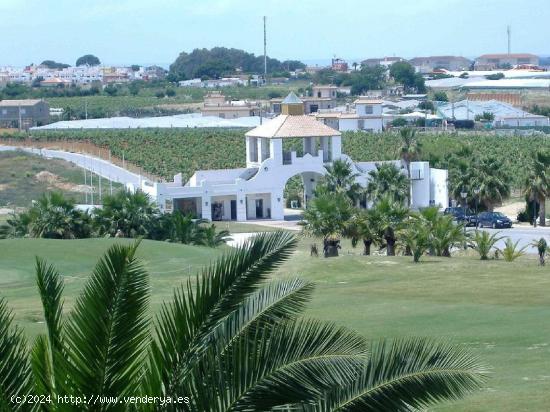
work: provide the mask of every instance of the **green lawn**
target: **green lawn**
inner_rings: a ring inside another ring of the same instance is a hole
[[[481,262],[475,255],[459,256],[451,258],[424,258],[420,264],[413,264],[410,257],[365,257],[345,243],[339,258],[313,258],[309,256],[309,240],[301,240],[298,250],[276,276],[295,275],[316,281],[317,287],[308,315],[344,324],[359,331],[370,339],[391,338],[405,336],[426,336],[449,340],[460,345],[466,345],[492,367],[492,376],[483,391],[462,401],[437,408],[438,411],[535,411],[548,410],[550,393],[547,389],[550,376],[550,268],[539,268],[534,257],[523,257],[511,264],[501,260]],[[66,274],[66,302],[69,307],[97,258],[115,240],[97,239],[66,241],[19,239],[15,240],[0,240],[0,294],[8,298],[10,306],[15,309],[16,319],[32,337],[43,328],[32,272],[34,255],[46,256]],[[204,263],[213,259],[224,250],[179,245],[160,242],[143,241],[139,253],[152,275],[153,310],[157,310],[160,302],[170,297],[172,289]]]

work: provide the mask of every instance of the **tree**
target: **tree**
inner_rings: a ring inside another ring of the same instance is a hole
[[[28,235],[37,238],[64,239],[73,239],[89,237],[91,230],[89,215],[76,209],[73,201],[64,197],[60,192],[52,192],[43,195],[25,212],[9,220],[8,223],[13,229],[13,233],[20,236]]]
[[[411,179],[411,162],[418,160],[422,151],[422,146],[421,142],[417,139],[416,134],[416,130],[409,128],[402,128],[399,133],[401,140],[399,151],[399,155],[401,159],[404,163],[407,170],[407,176],[410,181]],[[412,199],[409,195],[409,204]]]
[[[376,226],[378,234],[378,238],[385,242],[386,251],[388,256],[395,256],[395,243],[396,243],[399,230],[403,228],[404,222],[410,212],[403,204],[394,200],[390,194],[382,197],[376,202],[371,210],[372,216],[372,221]]]
[[[134,72],[136,72],[140,70],[141,66],[136,64],[132,65],[131,66],[131,70]]]
[[[529,172],[524,182],[524,194],[529,201],[538,203],[539,207],[539,223],[541,226],[545,226],[545,201],[550,192],[550,176],[549,172],[550,162],[550,154],[543,152],[537,152],[529,168]]]
[[[110,96],[114,96],[117,95],[119,90],[118,87],[112,84],[109,84],[103,89],[106,94]]]
[[[434,95],[433,100],[436,101],[444,102],[448,102],[448,98],[447,94],[443,91],[436,91],[438,92],[434,92]]]
[[[174,97],[176,95],[176,91],[175,89],[170,87],[166,89],[165,94],[168,97]]]
[[[340,237],[344,235],[346,230],[347,224],[352,214],[350,202],[344,193],[340,192],[331,193],[327,192],[318,194],[309,202],[303,216],[302,224],[304,233],[309,236],[320,237],[323,239],[324,253],[325,257],[338,256],[338,252]]]
[[[467,238],[464,234],[464,227],[462,223],[455,223],[452,217],[453,216],[440,214],[436,206],[432,208],[425,208],[420,211],[421,217],[427,221],[430,234],[430,249],[436,256],[451,257],[451,250],[455,247],[464,244]]]
[[[499,237],[499,232],[491,234],[489,232],[476,230],[472,239],[470,243],[470,246],[479,253],[481,260],[488,260],[488,255],[495,245],[499,240],[503,239],[503,237]]]
[[[487,156],[480,159],[472,168],[473,176],[472,187],[480,189],[479,195],[480,202],[484,205],[487,210],[492,211],[495,205],[499,204],[504,200],[510,196],[510,188],[511,178],[506,169],[498,159],[494,156]]]
[[[491,122],[495,119],[495,115],[491,112],[484,111],[481,115],[476,115],[474,119],[477,121],[484,121]]]
[[[139,83],[134,81],[135,82],[131,82],[128,86],[128,89],[130,93],[132,96],[136,96],[138,95],[141,88],[140,84]]]
[[[88,65],[89,66],[97,66],[101,64],[99,58],[93,55],[89,54],[88,54],[78,58],[75,65],[78,66]]]
[[[355,247],[358,241],[362,240],[364,249],[363,250],[363,254],[367,256],[371,254],[371,248],[372,244],[378,241],[378,236],[376,224],[374,221],[374,215],[371,210],[364,210],[356,209],[355,213],[350,220],[345,231],[347,237],[351,238],[352,246]]]
[[[409,220],[401,234],[402,241],[411,252],[413,256],[414,263],[418,263],[421,256],[430,248],[430,238],[431,234],[427,225],[420,219],[413,219],[415,218]]]
[[[414,67],[410,63],[403,61],[393,63],[390,67],[390,76],[398,83],[402,83],[406,90],[415,89],[419,93],[424,93],[426,89],[424,80],[421,74],[415,72]]]
[[[397,410],[424,409],[444,400],[456,399],[480,388],[486,378],[487,370],[477,359],[462,348],[417,338],[370,344],[357,333],[330,323],[302,318],[302,313],[313,292],[313,284],[297,279],[272,280],[270,275],[291,255],[297,241],[288,233],[279,232],[272,234],[261,234],[208,266],[197,279],[179,286],[170,302],[164,304],[154,322],[149,318],[150,276],[136,256],[138,245],[113,245],[100,260],[68,316],[63,309],[64,280],[55,268],[40,259],[36,265],[37,284],[44,312],[46,333],[39,335],[29,352],[23,333],[11,323],[13,318],[4,301],[0,300],[0,404],[3,410],[13,410],[12,397],[33,394],[52,399],[51,409],[58,410],[57,397],[90,394],[100,397],[147,396],[167,397],[188,396],[188,410],[200,411],[271,410],[275,409],[334,411]],[[136,404],[135,411],[151,411],[151,405]],[[92,410],[124,410],[102,405]]]
[[[331,165],[325,165],[326,174],[316,189],[316,193],[326,192],[327,193],[335,192],[342,193],[349,198],[352,203],[356,203],[360,198],[362,190],[361,186],[356,181],[356,177],[359,175],[353,171],[353,166],[348,160],[340,159],[335,159]]]
[[[531,243],[531,247],[532,246],[538,249],[537,250],[539,257],[539,264],[542,266],[546,265],[545,264],[545,257],[548,251],[548,246],[546,241],[543,236],[538,240],[536,240]]]
[[[103,199],[103,207],[94,210],[94,224],[101,235],[118,236],[134,238],[147,236],[149,232],[153,219],[158,215],[158,211],[147,194],[139,190],[133,193],[123,190],[111,196],[105,196]]]
[[[45,60],[39,65],[44,66],[50,69],[64,69],[70,67],[70,65],[69,64],[59,63],[52,60]]]
[[[409,197],[410,187],[409,180],[401,170],[391,162],[376,164],[376,169],[369,172],[369,179],[366,188],[367,197],[373,202],[375,203],[384,196],[390,196],[395,200],[402,203]]]

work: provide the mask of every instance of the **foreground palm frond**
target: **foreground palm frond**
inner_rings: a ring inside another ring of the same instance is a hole
[[[208,373],[201,375],[201,385],[193,391],[198,392],[196,410],[216,410],[209,405],[219,402],[221,407],[217,410],[236,411],[267,410],[280,405],[315,401],[327,390],[334,387],[350,384],[358,376],[367,354],[366,342],[361,336],[345,328],[335,326],[329,323],[312,320],[281,322],[271,327],[248,331],[240,336],[238,340],[224,356],[206,358],[209,366]],[[231,388],[231,391],[221,391],[212,397],[214,387]]]
[[[15,410],[26,407],[22,404],[19,405],[12,402],[12,396],[23,396],[29,394],[32,386],[31,379],[31,368],[28,359],[26,347],[26,341],[21,330],[13,325],[13,317],[11,313],[8,309],[4,300],[0,298],[0,410],[4,411]]]
[[[480,388],[487,376],[487,369],[473,356],[463,349],[446,343],[438,343],[425,339],[413,338],[386,342],[382,341],[373,345],[370,358],[360,378],[347,387],[335,390],[327,395],[326,399],[311,409],[317,412],[330,412],[408,411],[429,406],[442,401],[459,399],[472,391]]]
[[[163,306],[156,326],[158,342],[153,344],[151,355],[151,365],[146,386],[150,392],[170,394],[185,381],[185,377],[213,341],[216,329],[226,317],[239,308],[241,302],[258,289],[261,282],[265,280],[270,273],[289,257],[296,244],[296,239],[291,234],[284,232],[276,232],[268,234],[259,234],[238,248],[229,252],[206,270],[196,280],[196,288],[190,279],[186,286],[176,291],[172,303]]]
[[[82,294],[77,300],[66,328],[67,351],[70,364],[69,374],[71,375],[74,393],[120,396],[130,393],[134,394],[140,382],[144,360],[144,356],[150,340],[148,311],[149,293],[149,276],[134,256],[139,242],[128,247],[117,245],[112,246],[98,263]]]

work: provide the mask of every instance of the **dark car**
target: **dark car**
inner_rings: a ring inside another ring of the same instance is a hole
[[[444,210],[444,214],[453,216],[454,220],[455,220],[459,223],[463,223],[467,226],[478,226],[478,217],[473,213],[471,209],[467,208],[459,207],[449,207]]]
[[[508,217],[503,214],[499,212],[483,212],[478,215],[479,227],[506,228],[512,228],[512,221]]]

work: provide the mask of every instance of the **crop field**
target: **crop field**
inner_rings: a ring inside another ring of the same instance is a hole
[[[302,239],[296,251],[274,276],[296,276],[313,281],[317,287],[306,315],[335,322],[358,331],[371,340],[412,336],[422,336],[447,340],[468,348],[491,367],[491,375],[483,390],[463,400],[429,409],[434,411],[473,412],[490,411],[509,412],[546,410],[550,401],[549,382],[550,330],[547,326],[550,315],[550,267],[539,267],[535,256],[524,256],[511,263],[500,260],[480,261],[478,256],[467,254],[447,258],[425,257],[416,265],[410,257],[362,256],[359,249],[352,249],[348,242],[344,242],[340,257],[328,259],[309,257],[310,239]],[[56,265],[65,277],[65,310],[69,310],[100,254],[117,240],[112,239],[56,240],[34,239],[0,240],[0,295],[6,298],[16,320],[31,340],[44,326],[33,273],[34,255],[43,256]],[[151,275],[152,312],[158,311],[161,302],[170,298],[175,287],[221,253],[226,247],[215,249],[143,240],[137,253]]]
[[[191,103],[202,102],[205,94],[212,89],[184,87],[174,87],[175,96],[169,97],[157,98],[154,93],[165,89],[151,88],[142,88],[136,96],[126,94],[113,96],[99,95],[83,97],[53,97],[47,99],[51,107],[62,108],[69,111],[74,115],[82,115],[87,107],[89,117],[97,118],[123,115],[135,117],[161,115],[167,111],[182,112],[182,108]],[[306,87],[305,82],[293,82],[286,85],[262,87],[226,87],[221,89],[228,99],[236,99],[267,100],[273,95],[286,96],[291,90],[296,91],[301,87]]]
[[[143,130],[67,131],[45,131],[32,133],[32,139],[46,141],[64,141],[83,140],[111,150],[114,156],[121,157],[124,151],[125,159],[141,167],[149,173],[169,179],[180,171],[187,180],[196,169],[212,169],[245,167],[245,129],[174,129],[170,130],[156,129]],[[429,134],[419,136],[423,149],[422,160],[428,160],[435,167],[446,167],[449,155],[466,147],[470,148],[475,158],[484,155],[495,155],[512,176],[513,187],[519,187],[524,179],[527,165],[535,151],[543,149],[550,150],[550,136],[498,136],[491,134]],[[359,132],[344,132],[343,137],[343,152],[349,155],[356,161],[365,161],[386,160],[398,158],[399,136],[391,133],[374,134]],[[0,135],[0,139],[9,139],[26,138],[26,135]],[[299,149],[300,141],[286,142],[287,148]]]

